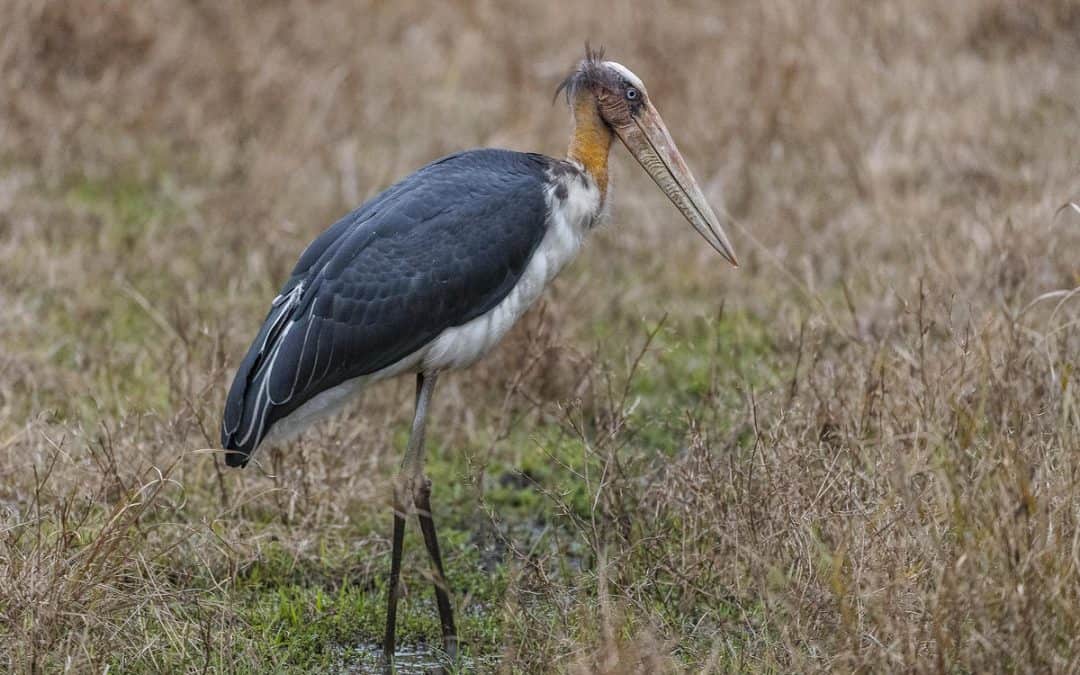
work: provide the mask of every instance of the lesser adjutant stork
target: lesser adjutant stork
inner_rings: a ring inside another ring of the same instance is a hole
[[[579,250],[585,237],[608,212],[608,158],[613,139],[619,139],[702,237],[731,264],[738,265],[732,248],[639,78],[625,67],[587,50],[586,56],[560,86],[572,111],[574,125],[566,159],[495,149],[470,150],[444,157],[416,171],[333,224],[307,247],[275,300],[236,374],[225,404],[222,438],[228,466],[244,467],[259,446],[284,442],[316,420],[341,408],[365,386],[403,373],[416,375],[415,412],[410,436],[393,495],[393,541],[384,651],[392,662],[403,533],[409,505],[415,507],[425,544],[434,566],[435,590],[446,653],[455,655],[457,636],[430,506],[431,482],[424,476],[424,422],[439,373],[468,366],[492,349]]]

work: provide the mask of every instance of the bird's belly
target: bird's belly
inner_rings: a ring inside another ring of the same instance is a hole
[[[433,371],[464,368],[482,357],[496,345],[541,293],[543,286],[539,284],[539,288],[522,288],[520,293],[513,292],[493,309],[465,324],[445,330],[430,345],[423,361],[423,369]],[[522,286],[523,281],[516,286],[514,292]]]
[[[370,384],[402,374],[419,370],[417,366],[424,356],[422,349],[376,372],[352,378],[333,387],[320,392],[291,413],[275,422],[268,431],[260,445],[280,445],[294,438],[315,422],[337,413],[356,397]]]
[[[422,368],[431,371],[463,368],[473,363],[493,348],[542,293],[545,287],[578,252],[581,245],[582,233],[579,223],[570,221],[556,212],[551,219],[548,231],[530,259],[522,275],[506,297],[492,309],[467,323],[443,331],[429,346],[422,361]]]

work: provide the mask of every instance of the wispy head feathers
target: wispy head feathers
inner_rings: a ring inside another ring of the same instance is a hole
[[[559,85],[553,97],[553,103],[561,93],[565,92],[567,104],[570,103],[582,87],[599,83],[603,77],[604,48],[602,46],[594,51],[586,41],[585,48],[585,57],[575,68]]]

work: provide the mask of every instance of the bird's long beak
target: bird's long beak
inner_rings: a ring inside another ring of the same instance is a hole
[[[646,102],[645,107],[628,123],[617,126],[613,129],[627,148],[661,189],[682,213],[689,222],[713,248],[734,266],[738,266],[737,258],[730,243],[719,222],[686,164],[659,114],[650,102]]]

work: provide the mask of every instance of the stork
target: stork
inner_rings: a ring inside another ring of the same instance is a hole
[[[449,155],[414,172],[333,224],[307,247],[276,298],[237,371],[225,404],[222,439],[227,465],[243,468],[259,446],[286,442],[315,421],[340,409],[367,385],[410,373],[416,377],[415,409],[409,438],[393,494],[393,531],[384,648],[385,661],[392,665],[404,528],[410,505],[414,508],[431,561],[444,650],[453,659],[457,651],[457,634],[430,503],[431,482],[425,475],[425,423],[439,374],[469,366],[492,349],[578,251],[586,235],[605,217],[609,204],[608,152],[617,137],[694,228],[729,263],[738,266],[733,249],[639,78],[624,66],[586,48],[586,56],[559,86],[572,112],[573,128],[566,159],[495,149],[476,149]]]

